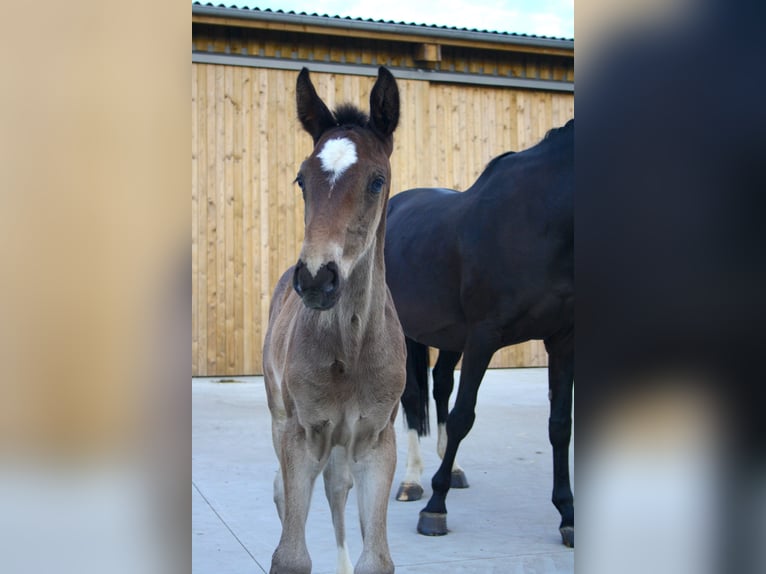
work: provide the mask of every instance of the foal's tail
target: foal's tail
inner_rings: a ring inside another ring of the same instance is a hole
[[[411,430],[416,430],[419,436],[430,434],[429,415],[428,371],[429,365],[429,348],[409,338],[405,338],[407,353],[407,372],[405,388],[401,400],[405,414],[407,427]]]

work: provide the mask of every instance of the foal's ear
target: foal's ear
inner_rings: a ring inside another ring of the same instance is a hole
[[[378,72],[378,77],[370,95],[370,126],[385,139],[389,138],[397,127],[399,116],[399,93],[395,78],[385,67],[381,66]]]
[[[328,129],[335,126],[336,122],[333,115],[318,95],[309,77],[309,70],[304,67],[299,74],[297,79],[296,92],[297,114],[304,128],[312,137],[315,145],[323,133]]]

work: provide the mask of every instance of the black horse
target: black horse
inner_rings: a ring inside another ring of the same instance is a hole
[[[388,209],[385,254],[387,280],[408,342],[408,377],[402,401],[410,430],[410,448],[417,447],[417,435],[427,431],[427,345],[442,351],[434,371],[434,395],[437,400],[438,418],[445,440],[440,440],[441,465],[432,480],[433,495],[420,514],[418,532],[429,535],[447,534],[445,498],[450,487],[457,448],[474,423],[478,387],[496,349],[534,339],[542,339],[549,355],[549,436],[553,449],[554,482],[552,500],[561,515],[560,534],[565,545],[574,545],[574,506],[570,483],[568,454],[571,432],[574,359],[573,203],[574,199],[574,119],[562,127],[553,129],[537,145],[517,153],[508,152],[493,159],[475,183],[465,192],[433,188],[410,189],[391,198]],[[462,352],[463,358],[458,394],[453,410],[447,415],[447,400],[452,389],[452,372]],[[405,484],[423,468],[411,452]],[[454,468],[457,486],[467,486],[458,466]],[[419,498],[418,492],[411,497],[400,492],[400,500]]]

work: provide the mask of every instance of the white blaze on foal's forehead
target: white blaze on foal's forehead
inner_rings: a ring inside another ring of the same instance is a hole
[[[335,138],[327,141],[317,156],[321,160],[322,169],[330,175],[330,183],[334,184],[341,175],[352,165],[357,161],[356,148],[354,142],[347,138]]]

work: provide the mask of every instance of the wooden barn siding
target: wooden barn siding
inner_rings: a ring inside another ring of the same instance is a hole
[[[430,69],[451,72],[481,74],[574,82],[574,58],[461,47],[445,45],[441,48],[442,61],[427,64],[419,63],[414,59],[415,43],[385,41],[367,38],[351,37],[334,37],[330,44],[327,37],[314,34],[296,34],[288,32],[228,28],[196,24],[194,28],[193,49],[197,51],[276,58],[308,60],[323,62],[380,65],[413,69],[424,66]]]
[[[296,261],[303,237],[303,208],[300,194],[293,182],[298,165],[311,152],[311,138],[300,127],[294,112],[295,73],[277,70],[200,64],[192,64],[192,152],[193,374],[203,376],[261,374],[261,352],[272,290],[282,272]],[[392,193],[416,186],[439,186],[463,190],[472,184],[490,159],[506,150],[520,150],[535,144],[551,126],[560,126],[574,114],[572,94],[431,83],[399,79],[402,111],[392,159]],[[319,93],[331,108],[345,100],[366,105],[375,78],[315,73],[311,75]],[[543,366],[548,363],[542,342],[529,342],[496,352],[490,367]]]

